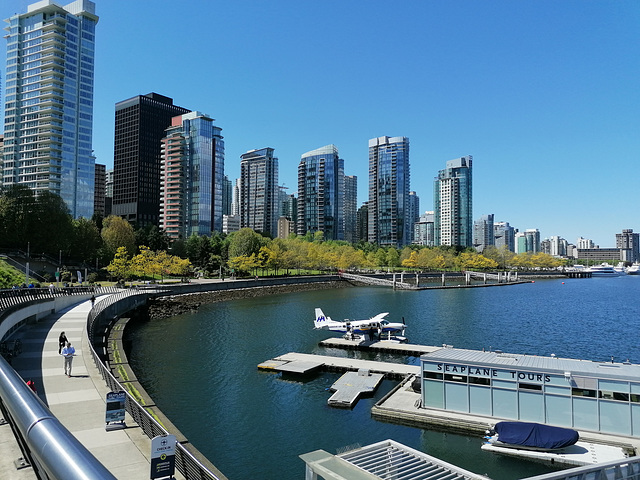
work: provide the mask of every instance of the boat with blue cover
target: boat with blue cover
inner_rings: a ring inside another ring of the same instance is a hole
[[[536,423],[524,422],[503,421],[496,423],[494,427],[488,431],[485,437],[486,442],[492,445],[512,448],[545,451],[551,451],[561,449],[575,444],[579,438],[578,432],[572,429]]]

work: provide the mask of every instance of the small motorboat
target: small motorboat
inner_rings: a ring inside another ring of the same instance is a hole
[[[496,423],[494,427],[488,431],[485,437],[486,443],[493,445],[511,448],[544,451],[551,451],[561,449],[575,444],[579,438],[578,432],[572,429],[552,426],[537,423],[504,421]]]

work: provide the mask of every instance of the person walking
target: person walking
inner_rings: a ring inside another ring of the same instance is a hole
[[[59,354],[61,354],[61,350],[65,347],[68,341],[64,331],[60,333],[59,340]]]
[[[62,350],[62,354],[64,358],[64,374],[71,378],[71,374],[73,357],[75,354],[75,348],[68,341],[66,345]]]

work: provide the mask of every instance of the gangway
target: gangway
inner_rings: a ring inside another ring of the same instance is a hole
[[[367,276],[347,273],[341,273],[340,276],[345,279],[371,285],[380,286],[385,286],[393,288],[415,290],[419,288],[415,285],[404,282],[404,273],[393,274],[393,280],[390,280]],[[399,280],[396,280],[396,275],[399,275]]]

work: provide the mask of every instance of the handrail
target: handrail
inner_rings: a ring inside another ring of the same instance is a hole
[[[89,347],[95,364],[107,386],[114,392],[122,391],[126,394],[125,409],[149,438],[170,433],[153,418],[118,381],[104,363],[94,348],[93,342],[96,323],[102,323],[99,317],[106,312],[107,308],[126,297],[139,296],[148,297],[170,294],[171,290],[149,289],[134,290],[117,293],[97,302],[87,318],[87,326],[86,330],[89,337]],[[187,480],[226,480],[212,472],[188,451],[180,442],[176,444],[176,467]]]
[[[109,480],[116,479],[60,422],[45,405],[31,390],[22,379],[4,359],[0,356],[0,401],[4,414],[9,416],[15,432],[20,435],[22,443],[27,446],[34,470],[38,472],[39,478],[48,478],[54,480],[85,480],[90,479]]]

